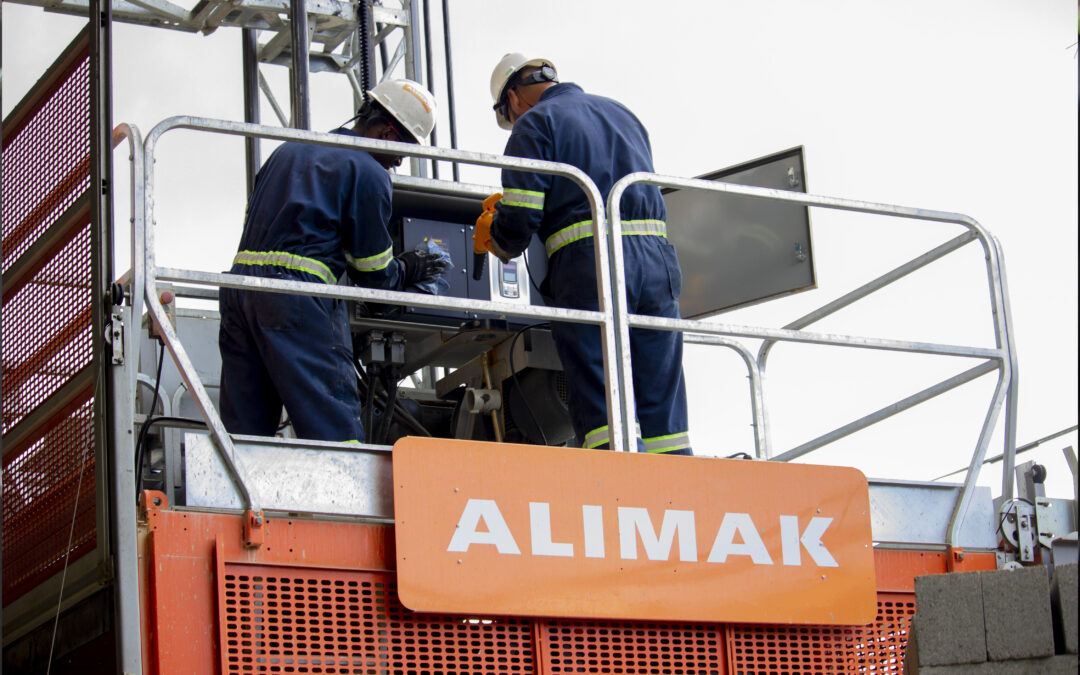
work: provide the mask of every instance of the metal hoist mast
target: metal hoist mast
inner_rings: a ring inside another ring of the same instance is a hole
[[[272,4],[255,0],[201,0],[190,11],[167,0],[134,3],[126,0],[113,0],[111,20],[185,32],[210,34],[223,26],[243,29],[243,55],[245,122],[260,122],[260,90],[269,103],[272,115],[282,126],[310,130],[310,74],[314,72],[340,73],[347,78],[353,92],[355,108],[365,99],[365,91],[384,79],[400,76],[424,83],[423,56],[429,50],[421,31],[426,12],[422,0],[291,0]],[[260,70],[267,63],[290,68],[288,105],[282,105]],[[48,11],[85,16],[86,4],[77,0],[12,0],[18,3],[41,7]],[[259,163],[257,141],[248,141],[249,174],[253,174]],[[412,175],[427,176],[427,167],[421,160],[412,159]],[[432,89],[430,65],[426,85]]]

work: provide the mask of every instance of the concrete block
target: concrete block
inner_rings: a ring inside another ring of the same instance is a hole
[[[917,634],[914,651],[909,640],[908,650],[918,667],[985,662],[987,651],[979,572],[920,576],[915,579],[916,611],[912,621],[912,633]]]
[[[1077,671],[1077,657],[1073,655],[1058,655],[1050,658],[954,665],[925,667],[914,671],[908,670],[905,664],[904,675],[1075,675]]]
[[[1012,570],[1002,570],[981,572],[983,608],[984,612],[986,649],[989,661],[1007,661],[1048,657],[1054,656],[1053,624],[1050,607],[1049,575],[1046,567],[1040,565]]]
[[[1051,583],[1051,602],[1056,646],[1058,653],[1078,654],[1078,564],[1056,565]]]

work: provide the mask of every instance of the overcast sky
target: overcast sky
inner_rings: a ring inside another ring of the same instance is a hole
[[[1077,4],[1071,0],[986,0],[698,2],[560,1],[455,0],[451,3],[459,147],[499,153],[508,135],[495,126],[487,84],[493,64],[509,50],[553,59],[562,79],[628,104],[651,132],[657,172],[692,177],[797,145],[805,146],[809,190],[817,194],[964,213],[978,220],[1003,243],[1020,367],[1019,444],[1075,424],[1077,417]],[[775,451],[784,451],[975,364],[946,358],[783,344],[774,350],[766,384]],[[206,36],[117,24],[114,121],[135,123],[144,133],[174,113],[242,120],[239,31],[225,28]],[[244,210],[242,147],[239,141],[184,132],[167,135],[159,148],[157,201],[159,264],[216,271],[227,268],[239,237]],[[816,331],[993,347],[983,252],[975,244],[812,328]],[[811,218],[818,289],[720,317],[726,323],[780,326],[961,232],[957,227],[812,209]],[[872,476],[925,480],[968,464],[993,389],[993,374],[809,456],[805,461],[853,464]],[[733,352],[693,346],[687,352],[692,441],[699,455],[753,451],[745,369]],[[3,107],[5,116],[84,22],[7,2],[3,4]],[[313,76],[313,129],[329,130],[351,116],[351,91],[342,76]],[[1070,497],[1072,489],[1060,448],[1078,443],[1074,432],[1027,456],[1048,464],[1050,493]],[[263,67],[281,101],[287,108],[287,70]],[[489,169],[464,169],[464,181],[495,186],[499,175]],[[988,467],[979,481],[1000,490],[1000,471]],[[445,110],[445,83],[440,72],[434,89]],[[445,114],[439,129],[440,146],[450,143]],[[990,454],[1001,452],[1001,421]],[[118,152],[118,172],[125,171],[126,152]],[[264,122],[277,124],[264,101]]]

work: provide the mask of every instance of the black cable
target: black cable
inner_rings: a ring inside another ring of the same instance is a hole
[[[202,420],[191,418],[168,416],[164,415],[147,419],[144,423],[144,428],[148,429],[151,426],[160,422],[165,422],[184,423],[201,426],[203,428],[207,428],[206,423]],[[141,481],[141,471],[142,467],[140,463],[136,472],[140,474]]]
[[[202,428],[208,428],[206,422],[200,419],[175,416],[163,416],[156,416],[144,423],[150,426],[162,422],[167,422],[197,425]]]
[[[366,388],[365,397],[364,416],[365,414],[364,426],[365,434],[369,435],[372,442],[374,441],[374,413],[375,385],[377,374],[379,368],[376,364],[371,364],[368,371],[357,370],[358,373],[363,372],[365,376],[365,384]]]
[[[541,322],[539,323],[527,325],[518,330],[511,339],[509,351],[509,365],[512,377],[520,398],[531,420],[536,427],[544,445],[548,445],[548,440],[521,387],[514,364],[514,348],[517,340],[525,331],[535,328],[546,326],[551,327],[550,322]]]
[[[383,416],[381,420],[377,443],[385,444],[389,436],[390,429],[392,422],[392,412],[397,401],[398,379],[399,369],[395,366],[391,366],[384,371],[385,380],[384,387],[386,392],[387,398],[383,408]]]
[[[523,257],[530,282],[531,285],[542,298],[543,294],[538,285],[532,272],[530,267],[528,257],[529,259],[528,251],[525,251]]]
[[[394,404],[393,413],[397,421],[418,434],[427,437],[431,437],[434,435],[403,406],[400,400]],[[354,362],[354,369],[357,375],[358,381],[364,386],[365,392],[365,399],[368,386],[362,370]]]
[[[135,450],[135,467],[137,486],[136,495],[137,500],[142,478],[143,450],[146,436],[159,398],[159,394],[165,347],[161,344],[155,381],[153,397],[149,410],[137,438]]]

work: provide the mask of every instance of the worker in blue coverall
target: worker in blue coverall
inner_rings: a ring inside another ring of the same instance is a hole
[[[334,284],[347,272],[354,285],[401,291],[418,282],[432,280],[446,268],[435,256],[411,250],[395,258],[387,225],[391,212],[392,187],[388,171],[402,162],[400,156],[288,141],[275,150],[257,174],[239,247],[230,273],[260,278]],[[231,433],[271,436],[278,430],[283,404],[298,438],[345,442],[365,440],[346,307],[342,299],[223,288],[221,292],[219,346],[222,359],[220,410],[226,429]],[[431,94],[415,81],[390,79],[371,89],[352,129],[338,128],[331,133],[390,141],[421,142],[434,126],[435,103]]]
[[[520,54],[507,54],[496,67],[491,78],[491,90],[498,126],[513,130],[503,154],[570,164],[583,170],[605,196],[616,181],[633,172],[654,170],[647,132],[630,110],[614,100],[586,93],[575,83],[558,83],[556,67],[547,59],[530,59]],[[585,193],[567,178],[506,169],[502,172],[503,196],[496,206],[490,229],[490,251],[505,261],[524,251],[535,233],[544,242],[548,259],[548,273],[542,289],[549,305],[597,311],[598,305],[591,212]],[[692,455],[689,441],[681,332],[629,329],[640,452]],[[631,313],[678,318],[682,277],[675,250],[666,238],[666,208],[658,187],[635,184],[623,194],[621,205],[627,303]],[[553,334],[567,380],[570,414],[579,441],[585,448],[606,448],[609,438],[600,327],[574,323],[554,323]]]

